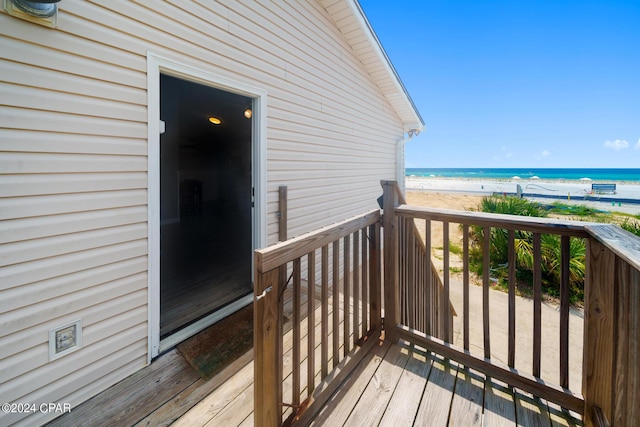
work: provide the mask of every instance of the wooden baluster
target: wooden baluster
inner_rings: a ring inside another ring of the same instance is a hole
[[[361,336],[365,337],[368,331],[369,325],[369,288],[368,269],[369,261],[367,248],[368,244],[367,229],[362,229],[362,259],[361,270],[362,298],[362,323]]]
[[[426,258],[423,252],[423,248],[416,241],[416,264],[418,267],[418,269],[416,281],[419,285],[419,293],[415,301],[419,304],[420,309],[418,311],[419,316],[418,321],[420,331],[425,331],[425,319],[427,311],[427,307],[424,305],[425,297],[425,283],[426,283],[424,274],[425,270],[425,260]]]
[[[508,293],[508,320],[509,324],[508,329],[508,366],[513,368],[515,363],[515,346],[516,324],[516,265],[515,242],[515,230],[508,230],[508,282],[509,286]]]
[[[539,233],[533,233],[533,261],[534,265],[533,280],[534,295],[533,308],[534,323],[533,340],[533,375],[536,377],[540,377],[541,354],[541,301],[542,297],[541,284],[541,237]]]
[[[301,313],[301,262],[299,257],[293,261],[293,320],[292,318],[293,334],[292,361],[292,403],[296,408],[300,403],[300,367],[301,327],[300,323]]]
[[[427,219],[425,222],[425,255],[427,259],[427,270],[425,273],[425,305],[427,312],[425,328],[424,332],[428,335],[434,335],[434,322],[435,318],[434,314],[436,311],[436,301],[433,289],[436,283],[433,278],[431,255],[431,221]]]
[[[354,345],[359,340],[360,322],[360,294],[359,290],[360,282],[360,262],[359,258],[360,254],[360,240],[359,242],[360,233],[356,231],[353,235],[353,329]]]
[[[371,329],[375,330],[381,327],[381,312],[382,300],[381,277],[381,240],[380,223],[369,226],[369,269],[370,319]]]
[[[333,357],[333,369],[337,366],[340,360],[339,354],[340,342],[339,338],[340,316],[339,300],[340,288],[340,255],[339,241],[333,241],[333,266],[332,264],[333,271],[333,317],[333,351],[332,349]]]
[[[324,379],[328,373],[328,328],[329,316],[328,311],[329,297],[328,293],[329,281],[329,273],[328,260],[329,256],[328,251],[328,245],[322,246],[321,255],[322,259],[321,268],[321,273],[322,277],[321,282],[321,338],[321,379]]]
[[[406,262],[405,258],[406,252],[406,218],[402,217],[398,217],[398,244],[397,248],[398,252],[398,268],[399,276],[398,280],[399,298],[399,322],[406,325],[408,321],[408,298],[406,274]]]
[[[470,283],[469,276],[469,225],[464,223],[463,228],[463,347],[465,350],[469,350],[469,329],[470,321],[469,317],[470,307],[469,294],[470,290],[469,287]]]
[[[490,279],[490,250],[491,228],[486,225],[483,229],[483,326],[484,348],[484,358],[491,358],[490,343],[490,324],[489,301]]]
[[[403,218],[404,226],[402,233],[405,237],[404,242],[400,247],[401,252],[403,256],[402,264],[405,278],[404,282],[405,286],[402,293],[405,298],[405,305],[404,309],[405,317],[403,323],[412,328],[416,328],[416,321],[415,317],[417,309],[416,298],[416,283],[413,276],[414,268],[414,261],[415,237],[413,232],[411,219]]]
[[[344,331],[343,342],[343,356],[346,357],[350,350],[350,303],[351,293],[350,286],[351,288],[350,279],[351,274],[350,251],[350,235],[343,238],[343,272],[344,270],[343,279],[344,284],[343,291],[343,327]]]
[[[307,319],[308,328],[307,337],[308,350],[307,359],[307,395],[310,397],[315,388],[315,311],[315,267],[316,263],[315,258],[315,251],[311,251],[307,256],[308,263],[307,280],[308,284]]]
[[[570,248],[570,238],[567,236],[561,236],[561,272],[560,295],[560,383],[561,387],[569,388],[569,302]]]
[[[448,342],[449,340],[449,323],[448,321],[450,314],[450,249],[449,222],[445,221],[443,223],[443,267],[444,289],[444,301],[442,315],[442,323],[443,329],[441,338]]]

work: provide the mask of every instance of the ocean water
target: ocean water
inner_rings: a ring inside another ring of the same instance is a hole
[[[536,177],[543,180],[579,180],[585,178],[595,181],[619,182],[624,181],[636,183],[640,183],[640,169],[622,168],[603,169],[601,168],[543,168],[539,169],[525,168],[406,168],[405,172],[406,176],[442,177],[453,178],[502,179],[511,179],[516,176],[526,180]]]

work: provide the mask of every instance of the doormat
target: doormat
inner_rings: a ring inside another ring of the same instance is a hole
[[[253,347],[253,304],[250,304],[216,323],[208,328],[179,344],[177,348],[190,365],[196,370],[203,379],[210,379],[227,366],[244,354]]]

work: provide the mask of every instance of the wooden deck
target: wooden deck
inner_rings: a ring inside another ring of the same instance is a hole
[[[393,345],[382,340],[363,360],[346,382],[334,395],[312,424],[318,426],[359,425],[428,426],[467,425],[527,426],[569,426],[582,425],[579,420],[542,400],[510,388],[479,373],[433,354],[404,345]],[[253,426],[253,368],[252,352],[247,353],[219,375],[207,381],[200,379],[175,349],[174,350],[162,356],[148,367],[51,423],[52,426],[99,425],[140,426]]]

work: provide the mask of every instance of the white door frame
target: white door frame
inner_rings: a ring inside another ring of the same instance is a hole
[[[184,64],[149,52],[147,56],[148,108],[148,363],[168,346],[160,343],[160,135],[164,125],[160,119],[160,73],[164,74],[245,96],[253,98],[252,161],[252,184],[254,189],[253,229],[253,248],[263,248],[266,244],[266,192],[266,117],[267,95],[266,90],[207,71]],[[250,295],[242,300],[241,304],[245,305],[254,300]],[[215,319],[208,319],[212,324]],[[226,315],[231,313],[220,313]]]

